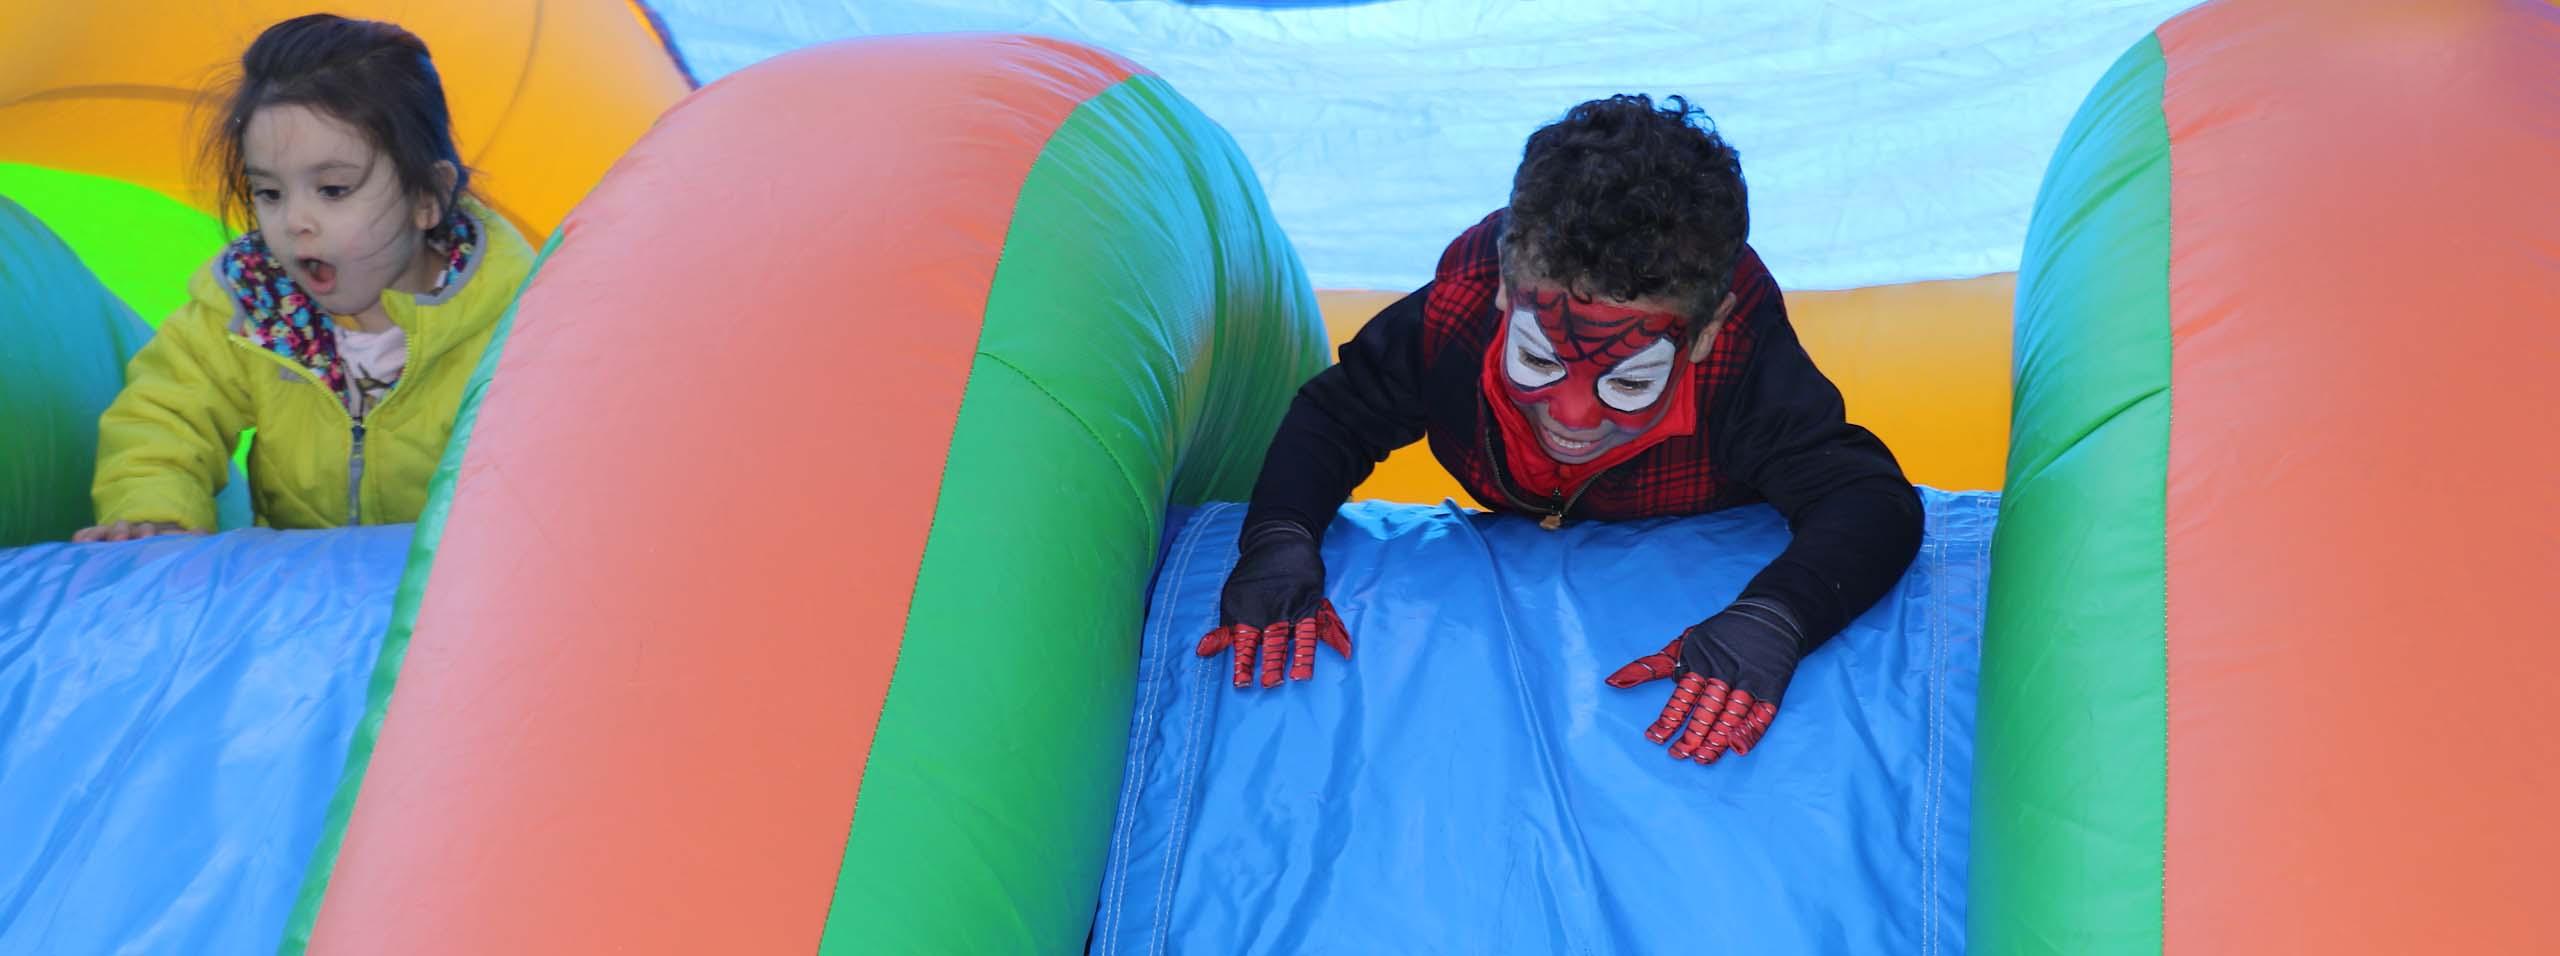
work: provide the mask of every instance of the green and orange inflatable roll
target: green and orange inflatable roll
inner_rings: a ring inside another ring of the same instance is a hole
[[[2560,739],[2548,726],[2549,676],[2560,668],[2560,432],[2560,57],[2560,8],[2534,0],[2299,2],[2223,0],[2175,17],[2117,61],[2070,124],[2039,197],[2019,282],[2013,434],[1984,643],[1969,940],[1978,953],[2553,952],[2560,937],[2547,889],[2560,850]]]
[[[1164,82],[1107,53],[1043,39],[945,36],[852,41],[805,49],[735,72],[673,107],[562,223],[473,386],[418,539],[363,725],[285,948],[321,952],[1052,952],[1080,950],[1089,926],[1119,788],[1146,590],[1168,504],[1245,496],[1289,393],[1324,363],[1324,330],[1303,272],[1234,143]]]

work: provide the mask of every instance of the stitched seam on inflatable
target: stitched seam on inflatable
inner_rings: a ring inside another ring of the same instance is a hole
[[[1206,746],[1188,748],[1179,780],[1165,863],[1155,904],[1155,930],[1150,945],[1150,953],[1162,953],[1170,929],[1167,913],[1174,886],[1178,881],[1180,857],[1188,830],[1192,791],[1205,756]],[[1207,702],[1217,699],[1216,680],[1220,662],[1214,658],[1200,658],[1191,668],[1196,683],[1186,724],[1190,740],[1200,740],[1208,709]]]
[[[1156,620],[1142,639],[1149,684],[1139,707],[1140,726],[1132,734],[1132,751],[1120,795],[1122,813],[1111,842],[1110,880],[1097,941],[1106,952],[1116,945],[1121,927],[1125,925],[1125,908],[1128,884],[1127,863],[1137,822],[1137,802],[1143,794],[1145,777],[1154,748],[1145,744],[1152,739],[1161,723],[1160,706],[1166,677],[1166,662],[1174,652],[1157,643],[1159,639],[1170,640],[1172,615],[1166,612],[1179,605],[1182,583],[1196,554],[1202,531],[1201,519],[1209,515],[1208,508],[1194,514],[1175,543],[1180,552],[1176,565],[1165,570],[1168,587],[1160,588],[1153,614]]]

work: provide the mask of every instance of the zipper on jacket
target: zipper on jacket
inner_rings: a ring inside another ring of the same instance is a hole
[[[1587,479],[1568,497],[1559,497],[1560,504],[1552,508],[1533,507],[1514,496],[1501,458],[1494,453],[1491,441],[1491,425],[1480,420],[1480,446],[1492,471],[1495,486],[1513,506],[1525,512],[1548,512],[1538,523],[1543,530],[1553,531],[1561,528],[1565,515],[1579,499],[1599,479],[1597,473]]]
[[[347,489],[348,505],[347,526],[360,526],[360,484],[364,466],[365,426],[359,421],[352,425],[352,443],[349,461],[349,473]]]
[[[309,368],[278,355],[241,336],[226,333],[225,337],[235,345],[259,355],[303,379],[330,396],[332,406],[349,419],[352,442],[350,451],[347,489],[348,507],[346,525],[351,526],[360,525],[360,486],[364,466],[365,424],[346,410],[345,398],[332,390]],[[369,412],[378,412],[401,392],[396,383]]]

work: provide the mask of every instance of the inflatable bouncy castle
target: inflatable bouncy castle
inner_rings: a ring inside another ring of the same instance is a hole
[[[2535,674],[2560,661],[2533,596],[2560,571],[2560,456],[2533,425],[2560,397],[2560,101],[2560,8],[2526,1],[2172,4],[2121,36],[2050,31],[2057,49],[2099,50],[2028,158],[2009,270],[1915,243],[1906,269],[1845,267],[1839,246],[1770,239],[1772,269],[1817,276],[1787,301],[1807,348],[1920,484],[1928,535],[1902,582],[1799,670],[1783,718],[1750,756],[1700,768],[1641,739],[1661,700],[1600,679],[1732,596],[1789,538],[1774,509],[1548,529],[1474,506],[1418,446],[1391,459],[1338,515],[1324,542],[1330,592],[1359,649],[1280,689],[1235,690],[1224,659],[1199,657],[1265,447],[1294,390],[1441,245],[1358,217],[1326,189],[1292,191],[1318,138],[1394,138],[1269,124],[1220,85],[1290,84],[1237,48],[1224,81],[1185,64],[1179,44],[1360,30],[1407,51],[1430,3],[1044,6],[1007,29],[928,4],[777,17],[681,3],[490,5],[476,29],[429,33],[436,11],[392,9],[447,57],[521,63],[510,94],[472,106],[494,197],[545,249],[480,366],[418,524],[77,544],[96,420],[162,296],[213,248],[160,258],[109,216],[215,231],[183,187],[19,133],[51,115],[162,109],[151,78],[108,81],[103,51],[0,97],[0,329],[0,770],[0,952],[737,953],[1579,952],[2544,952],[2560,940],[2534,889],[2560,835],[2536,802],[2560,753],[2532,721]],[[277,12],[262,9],[215,34],[127,24],[217,59]],[[548,134],[589,167],[501,161]],[[1753,181],[1758,205],[1794,202],[1777,170]],[[1664,583],[1659,601],[1620,598],[1627,576]],[[61,31],[119,29],[61,12]]]

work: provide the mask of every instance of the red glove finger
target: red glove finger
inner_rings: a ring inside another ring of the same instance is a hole
[[[1743,725],[1741,737],[1733,743],[1733,751],[1738,755],[1746,754],[1757,745],[1766,732],[1776,713],[1777,706],[1764,700],[1755,703]]]
[[[1700,764],[1711,764],[1722,757],[1743,732],[1743,725],[1755,701],[1747,691],[1737,689],[1731,692],[1730,699],[1714,716],[1714,722],[1708,733],[1703,747],[1693,756]]]
[[[1677,669],[1681,645],[1680,639],[1674,638],[1662,651],[1642,657],[1620,668],[1604,680],[1612,687],[1628,688],[1673,674]]]
[[[1284,662],[1288,651],[1289,639],[1295,628],[1288,623],[1274,623],[1261,630],[1262,636],[1260,647],[1261,684],[1264,688],[1276,686],[1282,681]]]
[[[1698,703],[1690,712],[1687,730],[1671,747],[1670,753],[1675,759],[1688,758],[1699,752],[1709,738],[1715,719],[1727,704],[1731,688],[1721,679],[1705,679],[1700,689]],[[1683,677],[1683,683],[1699,675],[1692,673]]]
[[[1234,635],[1234,628],[1222,626],[1209,631],[1199,642],[1196,649],[1197,656],[1208,657],[1224,652],[1231,646]]]
[[[1662,743],[1670,739],[1688,715],[1703,688],[1703,679],[1694,674],[1685,676],[1677,683],[1669,699],[1654,723],[1646,730],[1646,737],[1654,743]]]
[[[1352,656],[1352,646],[1347,630],[1328,599],[1320,604],[1317,617],[1318,628],[1317,637],[1347,660]]]
[[[1292,681],[1311,680],[1318,632],[1320,628],[1318,618],[1310,617],[1298,621],[1294,630],[1288,677]]]
[[[1231,628],[1234,667],[1233,684],[1237,689],[1251,686],[1253,662],[1256,658],[1260,640],[1260,630],[1254,627],[1240,624]]]

